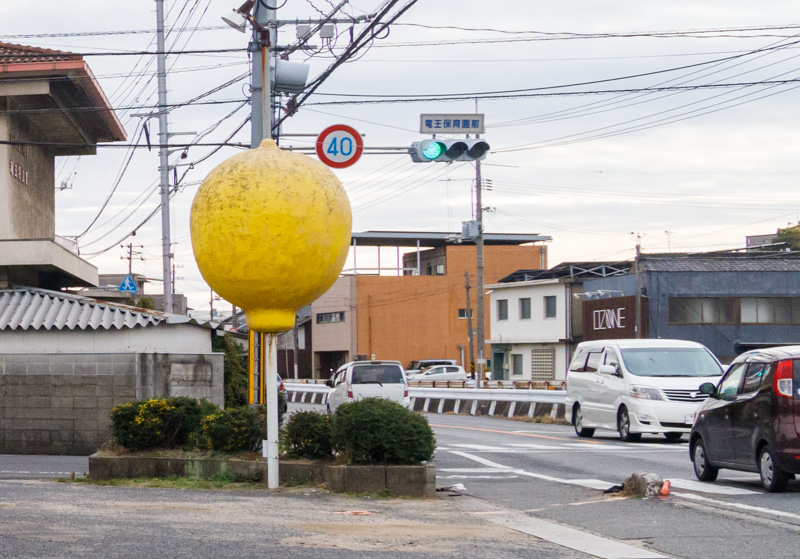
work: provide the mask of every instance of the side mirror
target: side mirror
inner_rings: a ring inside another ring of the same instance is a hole
[[[331,379],[329,379],[325,381],[325,385],[328,387],[332,388],[333,386],[333,380]]]
[[[598,369],[598,372],[602,374],[610,375],[614,375],[614,376],[618,375],[617,369],[615,366],[611,365],[600,365]]]
[[[700,393],[708,395],[712,397],[716,395],[716,387],[712,382],[707,382],[700,385],[699,389]]]

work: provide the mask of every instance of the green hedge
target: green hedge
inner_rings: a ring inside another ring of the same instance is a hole
[[[133,451],[154,448],[178,448],[212,450],[227,452],[259,449],[266,432],[266,412],[264,406],[241,406],[222,410],[217,406],[205,400],[199,401],[182,396],[124,403],[116,407],[111,411],[111,431],[114,441],[119,445]],[[279,422],[283,421],[286,403],[279,396]]]
[[[359,401],[341,405],[333,416],[331,423],[331,437],[334,450],[347,456],[353,463],[367,463],[413,465],[431,460],[435,449],[435,438],[427,421],[422,415],[389,400],[377,398],[368,398]]]
[[[219,409],[205,399],[200,402],[194,399],[183,397],[172,397],[127,403],[114,408],[111,413],[111,432],[116,442],[122,446],[131,450],[139,450],[156,447],[165,448],[174,448],[184,446],[193,432],[198,431],[202,417]]]
[[[289,421],[281,433],[281,444],[287,455],[294,458],[321,459],[332,458],[331,419],[327,414],[316,412],[299,412],[292,415]]]

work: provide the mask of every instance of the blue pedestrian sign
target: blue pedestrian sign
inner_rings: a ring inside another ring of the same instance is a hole
[[[137,288],[135,283],[132,277],[128,273],[125,277],[119,287],[119,292],[137,293]]]

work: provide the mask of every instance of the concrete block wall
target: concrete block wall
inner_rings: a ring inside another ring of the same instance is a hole
[[[42,454],[89,455],[110,438],[109,418],[112,407],[126,402],[153,397],[180,395],[206,398],[221,406],[223,402],[223,354],[183,355],[120,353],[114,354],[0,354],[0,454]],[[171,377],[174,368],[176,379]]]

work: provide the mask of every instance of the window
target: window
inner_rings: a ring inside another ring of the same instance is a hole
[[[523,355],[521,354],[511,354],[511,363],[512,375],[517,376],[521,376],[523,373],[522,369]]]
[[[796,308],[795,299],[789,298],[771,298],[764,297],[760,298],[741,298],[741,322],[755,324],[792,324],[792,311]],[[794,317],[796,322],[798,317]]]
[[[316,323],[319,324],[331,323],[340,322],[344,322],[345,318],[345,312],[334,312],[332,313],[320,313],[316,315]]]
[[[555,377],[555,349],[551,348],[531,349],[531,380],[541,382],[552,381]]]
[[[556,318],[556,296],[544,296],[544,318]]]
[[[497,301],[497,321],[504,320],[508,320],[508,300],[502,299]]]
[[[585,367],[588,353],[586,349],[580,349],[574,357],[569,368],[569,371],[579,372],[583,372]]]
[[[758,392],[763,378],[768,374],[770,367],[770,363],[750,363],[747,369],[742,390],[743,394]]]
[[[353,384],[376,384],[395,383],[399,384],[404,382],[404,373],[399,365],[380,364],[370,365],[354,365],[352,371],[351,380]]]
[[[718,388],[718,395],[722,397],[734,397],[738,394],[740,385],[748,364],[744,363],[740,363],[732,368],[721,382]]]
[[[531,319],[531,298],[519,298],[519,319]]]
[[[461,319],[467,319],[468,317],[467,309],[465,308],[460,308],[458,311],[458,318]],[[471,318],[474,316],[473,311],[473,309],[469,309],[469,318]]]
[[[585,368],[585,372],[597,372],[598,367],[601,363],[602,351],[598,350],[593,352],[589,353],[587,362]]]
[[[684,297],[674,297],[669,299],[669,323],[674,324],[737,324],[737,299],[724,297],[706,298]]]

